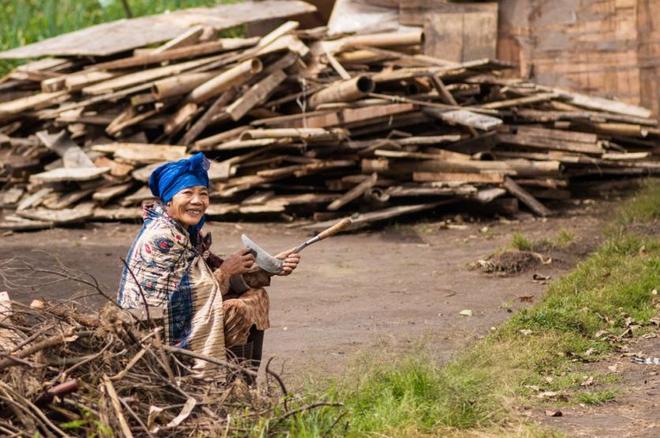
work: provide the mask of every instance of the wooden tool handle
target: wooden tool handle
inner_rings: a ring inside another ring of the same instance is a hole
[[[316,236],[318,240],[322,240],[330,237],[340,232],[349,226],[353,223],[352,219],[346,218],[327,229],[323,231]]]

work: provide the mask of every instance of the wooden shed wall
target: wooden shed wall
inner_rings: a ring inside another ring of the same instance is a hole
[[[660,0],[502,0],[499,5],[498,30],[498,58],[519,63],[520,74],[542,84],[561,87],[607,97],[614,97],[629,103],[641,104],[652,109],[656,115],[660,114],[659,92],[660,44]]]

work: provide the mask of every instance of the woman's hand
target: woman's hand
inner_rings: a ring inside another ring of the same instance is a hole
[[[299,253],[295,253],[288,251],[286,251],[275,256],[277,258],[283,260],[283,263],[281,272],[275,275],[286,276],[291,274],[295,270],[298,265],[300,261],[301,257]]]
[[[230,276],[249,272],[253,266],[255,261],[255,257],[249,249],[244,248],[227,257],[223,262],[220,268],[224,273]]]

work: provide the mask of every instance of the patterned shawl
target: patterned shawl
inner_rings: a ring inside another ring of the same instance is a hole
[[[220,359],[225,359],[222,299],[222,291],[228,291],[230,279],[220,278],[220,283],[202,256],[205,251],[203,239],[195,239],[199,244],[193,246],[188,230],[167,215],[162,204],[158,202],[145,206],[143,226],[129,249],[127,263],[122,273],[117,300],[121,308],[143,310],[146,302],[152,315],[159,313],[163,315],[166,337],[169,344],[192,350],[202,354]],[[205,363],[199,362],[197,368],[203,368]]]

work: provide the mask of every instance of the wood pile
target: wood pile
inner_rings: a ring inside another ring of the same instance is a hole
[[[650,111],[640,107],[507,78],[500,74],[512,65],[488,59],[457,63],[420,54],[422,31],[343,36],[329,39],[323,29],[299,30],[296,22],[290,20],[262,38],[219,38],[204,27],[193,28],[159,47],[145,47],[110,57],[63,58],[38,60],[17,68],[0,81],[0,205],[5,209],[0,229],[34,229],[95,220],[124,220],[141,218],[139,204],[151,196],[146,184],[150,172],[161,163],[201,150],[211,159],[212,203],[208,213],[211,218],[251,218],[273,215],[287,219],[312,218],[314,227],[353,213],[356,226],[415,212],[430,210],[453,201],[467,199],[515,213],[519,202],[539,216],[551,214],[546,201],[571,197],[571,183],[581,179],[635,177],[660,173],[660,131]]]
[[[274,435],[284,434],[287,429],[284,419],[301,412],[325,406],[339,406],[335,403],[319,402],[307,406],[290,397],[281,377],[271,370],[270,361],[265,366],[265,377],[257,390],[250,388],[243,382],[254,378],[256,371],[246,368],[234,358],[226,361],[200,355],[188,350],[167,345],[162,340],[164,334],[149,321],[138,321],[132,314],[108,304],[100,312],[86,313],[70,303],[58,303],[35,300],[30,306],[9,300],[7,292],[0,292],[0,433],[4,436],[70,437],[75,436],[169,437],[192,436],[244,436],[260,426]],[[202,361],[213,367],[201,375],[191,368],[195,361]]]

